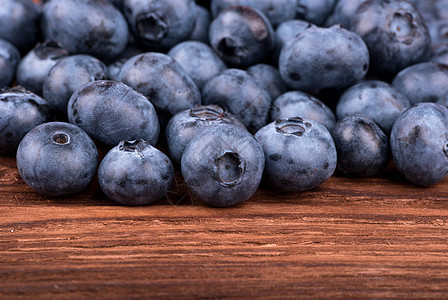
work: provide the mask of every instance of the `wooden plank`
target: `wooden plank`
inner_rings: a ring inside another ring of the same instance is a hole
[[[190,195],[178,172],[175,185],[167,198],[152,206],[142,207],[125,207],[117,205],[106,198],[95,181],[81,194],[65,198],[52,198],[40,196],[27,187],[18,174],[13,158],[0,158],[0,298],[83,298],[90,297],[113,298],[139,298],[143,296],[157,298],[298,298],[446,298],[448,294],[448,180],[427,189],[411,186],[393,169],[383,176],[367,179],[352,179],[336,176],[314,190],[298,194],[282,194],[263,187],[246,203],[232,208],[218,209],[205,206]]]

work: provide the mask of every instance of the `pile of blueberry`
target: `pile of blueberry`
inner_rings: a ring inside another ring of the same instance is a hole
[[[1,0],[0,14],[0,155],[16,156],[19,173],[25,182],[38,193],[51,196],[64,196],[84,191],[97,173],[100,187],[109,198],[124,205],[148,205],[164,197],[173,185],[175,168],[179,168],[193,196],[212,206],[225,207],[242,203],[253,195],[261,183],[284,192],[300,192],[314,188],[327,180],[337,171],[347,176],[368,177],[378,175],[392,164],[412,183],[421,186],[429,186],[442,180],[448,171],[448,1],[444,0],[54,0]],[[98,147],[108,152],[100,162]]]

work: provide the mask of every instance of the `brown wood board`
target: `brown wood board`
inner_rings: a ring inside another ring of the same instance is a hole
[[[392,170],[379,177],[364,179],[347,178],[336,175],[316,189],[298,194],[282,194],[262,186],[250,200],[236,207],[220,209],[207,207],[190,195],[178,171],[175,184],[166,199],[147,207],[125,207],[108,200],[101,191],[95,179],[84,193],[64,198],[52,198],[38,195],[23,182],[16,168],[14,159],[2,157],[0,161],[0,298],[121,298],[223,298],[342,298],[448,298],[448,179],[430,188],[415,187],[407,183],[397,171]]]

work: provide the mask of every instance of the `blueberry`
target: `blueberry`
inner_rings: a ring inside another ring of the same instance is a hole
[[[50,0],[44,5],[42,20],[42,30],[46,38],[60,43],[64,49],[67,49],[70,53],[75,54],[79,53],[92,55],[102,59],[110,59],[122,52],[128,41],[128,27],[125,19],[118,9],[113,6],[110,2],[102,0]]]
[[[299,34],[309,27],[314,26],[307,21],[294,19],[295,20],[288,20],[281,23],[277,28],[275,32],[275,43],[274,58],[278,63],[278,59],[281,50],[286,43],[294,38]]]
[[[186,41],[178,44],[171,49],[168,53],[168,55],[175,59],[177,62],[187,74],[194,82],[199,89],[201,90],[206,83],[213,77],[227,68],[223,61],[218,56],[211,47],[204,43],[197,41]]]
[[[108,79],[108,74],[107,67],[100,61],[94,57],[80,54],[64,58],[56,63],[50,70],[43,84],[43,96],[52,107],[54,112],[62,119],[67,119],[67,106],[71,96],[76,90],[85,84],[92,81]]]
[[[234,67],[245,67],[262,62],[273,49],[275,42],[274,31],[268,19],[257,9],[245,6],[232,6],[220,12],[210,24],[209,33],[209,40],[212,47],[227,64]]]
[[[276,98],[287,91],[287,87],[282,78],[277,68],[267,64],[258,64],[252,66],[247,69],[247,73],[248,72],[257,78],[265,84],[268,92],[272,100]]]
[[[296,9],[296,18],[308,21],[314,24],[318,25],[322,25],[333,10],[336,0],[297,0]]]
[[[17,152],[17,165],[20,175],[27,184],[38,193],[51,196],[63,196],[77,193],[83,191],[91,181],[96,171],[98,163],[98,152],[94,143],[88,135],[78,127],[69,123],[55,122],[48,122],[40,125],[36,127],[27,134],[20,143]]]
[[[369,177],[380,174],[387,166],[389,162],[389,140],[387,136],[373,120],[361,115],[351,115],[339,120],[336,125],[332,135],[335,143],[338,157],[338,168],[343,174],[360,177]]]
[[[31,1],[29,0],[2,0],[0,8],[0,38],[8,41],[11,43],[23,54],[29,51],[35,44],[38,38],[39,28],[38,24],[40,20],[41,14],[40,8]]]
[[[342,27],[349,29],[351,25],[351,20],[353,16],[356,12],[358,8],[362,3],[367,0],[337,0],[331,15],[327,18],[326,23],[327,26],[331,26],[339,23]]]
[[[176,163],[180,163],[183,152],[189,141],[203,129],[216,124],[231,124],[246,129],[239,119],[232,114],[226,111],[220,106],[211,104],[213,105],[206,105],[200,106],[180,112],[171,118],[166,128],[166,138],[169,151],[171,156]]]
[[[402,0],[391,1],[377,0],[369,0],[360,5],[352,19],[351,25],[350,29],[360,35],[367,45],[370,53],[370,66],[372,71],[376,73],[395,73],[408,66],[414,64],[424,61],[428,56],[431,44],[429,33],[423,19],[415,7],[410,2]]]
[[[234,6],[240,5],[245,6],[249,6],[257,9],[261,11],[269,20],[273,27],[277,27],[281,22],[288,20],[294,19],[296,15],[295,5],[297,0],[212,0],[210,4],[213,17],[215,17],[223,10],[229,7]]]
[[[446,93],[440,97],[435,103],[442,105],[448,108],[448,93]]]
[[[196,17],[195,26],[193,30],[187,40],[191,40],[200,41],[204,43],[208,43],[209,39],[208,36],[208,32],[209,26],[211,22],[211,17],[210,13],[207,9],[200,5],[196,5]]]
[[[436,18],[436,14],[437,14],[436,10],[436,6],[435,4],[440,1],[438,0],[423,1],[421,0],[413,0],[409,1],[412,2],[416,7],[420,13],[425,19],[429,16],[431,17],[429,18]]]
[[[443,0],[437,0],[433,2],[434,13],[435,17],[439,19],[447,19],[448,17],[448,5],[447,1]],[[420,2],[424,2],[422,1],[417,1]],[[427,5],[430,5],[428,2]]]
[[[417,7],[419,11],[426,20],[435,19],[447,19],[448,17],[448,6],[446,1],[444,0],[432,0],[428,1],[420,0],[412,0],[411,2]]]
[[[98,180],[101,188],[106,195],[112,200],[124,205],[149,205],[161,199],[171,188],[174,178],[174,169],[172,164],[168,157],[162,152],[143,140],[134,140],[130,141],[122,141],[115,147],[109,151],[101,162],[98,171]]]
[[[115,146],[122,140],[144,139],[154,145],[157,141],[160,129],[156,112],[150,101],[144,96],[123,83],[116,81],[101,80],[88,83],[77,90],[71,97],[68,104],[68,116],[70,123],[75,124],[87,132],[90,136],[106,146]]]
[[[270,115],[271,120],[299,117],[320,122],[322,124],[331,132],[336,124],[336,117],[330,108],[318,99],[306,93],[298,91],[291,91],[283,94],[274,100],[271,108]]]
[[[369,64],[369,54],[366,45],[358,35],[338,26],[334,26],[329,28],[321,28],[313,26],[308,28],[285,45],[280,53],[279,62],[279,70],[283,79],[290,88],[308,92],[331,88],[335,88],[342,89],[356,83],[364,78],[368,70]]]
[[[447,19],[448,17],[448,4],[446,1],[442,0],[435,0],[433,4],[435,15],[437,18],[442,19]],[[422,2],[424,1],[420,1],[418,2]]]
[[[181,160],[181,170],[186,183],[194,195],[207,204],[216,207],[228,207],[242,203],[248,199],[256,192],[262,177],[264,166],[264,154],[261,146],[250,133],[234,125],[215,125],[207,128],[193,138],[186,147]]]
[[[196,3],[192,0],[125,0],[124,5],[124,13],[132,31],[139,42],[153,50],[163,51],[168,49],[178,43],[187,39],[194,29],[196,18]]]
[[[134,88],[149,98],[157,110],[160,116],[169,117],[185,109],[192,108],[196,105],[201,103],[201,95],[199,90],[192,80],[175,60],[169,56],[161,53],[150,52],[134,56],[127,61],[122,67],[117,79]]]
[[[146,51],[136,44],[134,44],[130,42],[124,50],[116,57],[114,61],[110,62],[107,66],[110,79],[114,80],[118,80],[118,75],[121,70],[122,67],[126,62],[128,60],[132,57],[143,53],[146,52]]]
[[[404,95],[408,98],[412,105],[421,102],[437,102],[444,94],[448,93],[448,65],[440,64],[433,62],[426,62],[410,66],[404,69],[397,74],[392,81],[392,85]]]
[[[407,180],[415,185],[424,186],[429,186],[437,183],[447,176],[448,170],[448,109],[441,105],[433,103],[419,103],[404,112],[396,121],[391,131],[390,143],[393,160],[398,170],[403,173]]]
[[[432,44],[435,45],[442,44],[448,42],[448,20],[444,19],[431,19],[426,22],[431,39]]]
[[[361,114],[370,118],[384,130],[388,134],[389,134],[393,124],[402,112],[411,106],[411,105],[408,99],[396,89],[388,83],[376,80],[368,80],[355,85],[347,89],[342,95],[337,103],[336,112],[338,119],[341,119],[347,116],[357,114]]]
[[[330,178],[336,168],[337,158],[336,149],[332,138],[328,130],[320,123],[312,120],[308,120],[297,117],[295,118],[279,119],[267,125],[259,130],[255,135],[255,137],[263,147],[266,163],[264,173],[264,179],[276,189],[289,192],[298,192],[307,190],[318,186]]]
[[[12,44],[5,40],[0,40],[0,89],[9,86],[12,82],[14,78],[17,66],[20,60],[20,53]]]
[[[28,91],[21,87],[17,86],[13,88],[5,88],[0,91],[0,155],[15,155],[18,145],[25,134],[38,125],[51,120],[51,111],[50,107],[46,101],[40,97]]]
[[[260,10],[267,17],[274,28],[284,21],[294,19],[296,16],[296,10],[293,9],[296,4],[298,0],[248,0],[252,3],[250,5]],[[244,5],[243,3],[240,5]]]
[[[210,80],[203,88],[203,104],[217,104],[223,107],[240,119],[250,132],[255,132],[266,124],[269,110],[271,105],[271,99],[265,85],[259,80],[252,75],[245,71],[237,69],[229,69],[219,74]]]
[[[445,44],[442,44],[435,46],[431,49],[430,58],[429,60],[434,62],[448,65],[448,43],[443,43]]]
[[[50,69],[61,59],[67,56],[69,54],[65,49],[61,48],[59,44],[48,40],[44,42],[37,44],[20,62],[17,68],[17,73],[16,75],[18,84],[35,93],[41,95],[42,93],[43,83],[47,76]]]
[[[126,62],[129,59],[127,58],[120,58],[122,59],[118,59],[111,63],[107,66],[107,71],[109,75],[110,78],[109,79],[118,81],[118,77],[119,73],[120,72],[122,67]]]

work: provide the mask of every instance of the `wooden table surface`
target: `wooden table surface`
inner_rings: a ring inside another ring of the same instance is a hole
[[[448,298],[448,179],[430,188],[418,188],[406,183],[397,171],[390,171],[381,177],[366,179],[351,179],[335,176],[315,190],[299,194],[282,194],[262,187],[248,202],[236,207],[223,209],[207,207],[192,198],[178,174],[176,183],[168,197],[155,205],[144,207],[122,207],[107,199],[95,180],[86,192],[67,198],[47,198],[34,193],[21,179],[16,169],[14,159],[2,157],[0,161],[0,299],[15,298],[128,298],[222,298],[364,298]]]

